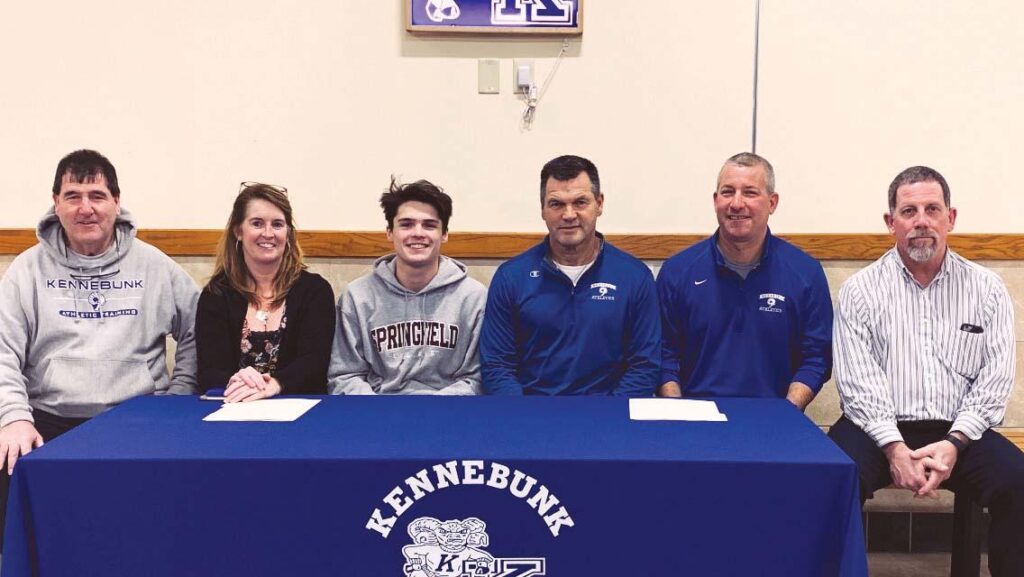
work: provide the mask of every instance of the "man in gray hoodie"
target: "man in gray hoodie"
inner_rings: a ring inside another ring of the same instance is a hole
[[[108,159],[93,150],[77,150],[59,161],[53,185],[53,205],[36,228],[39,243],[16,257],[0,281],[0,482],[0,539],[2,535],[8,481],[18,458],[77,425],[131,397],[148,394],[191,394],[195,388],[196,359],[193,332],[195,309],[199,292],[194,282],[171,258],[135,237],[137,229],[129,213],[121,208],[116,171]],[[165,356],[166,334],[171,334],[177,342],[174,373],[168,377]]]
[[[380,203],[386,217],[388,239],[393,242],[395,253],[377,259],[372,272],[350,283],[337,304],[338,319],[328,380],[328,390],[333,394],[419,394],[472,395],[481,393],[478,347],[487,289],[479,282],[466,276],[466,265],[440,254],[441,244],[447,241],[448,224],[452,213],[452,199],[438,187],[424,180],[401,186],[393,178],[390,189],[382,195]]]

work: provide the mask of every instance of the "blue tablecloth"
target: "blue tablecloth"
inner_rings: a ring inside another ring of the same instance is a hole
[[[201,421],[219,405],[192,397],[145,397],[132,400],[53,441],[19,461],[11,484],[2,577],[37,575],[381,576],[542,575],[562,576],[765,575],[794,576],[867,575],[855,467],[808,419],[783,400],[723,399],[718,402],[729,422],[631,422],[626,400],[610,398],[544,398],[330,397],[293,423],[226,423]]]

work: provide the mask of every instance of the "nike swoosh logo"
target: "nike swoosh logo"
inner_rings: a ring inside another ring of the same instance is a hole
[[[698,281],[694,281],[695,286],[699,286],[707,282],[707,279],[703,279],[705,280]]]

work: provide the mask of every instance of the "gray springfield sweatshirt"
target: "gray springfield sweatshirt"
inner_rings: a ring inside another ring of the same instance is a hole
[[[193,280],[168,255],[136,238],[136,225],[124,209],[115,221],[115,242],[105,253],[90,258],[71,251],[52,207],[37,226],[38,243],[15,258],[0,282],[0,427],[17,420],[32,421],[33,407],[65,417],[90,418],[134,396],[157,393],[191,394],[195,388],[196,359],[194,337],[194,315],[199,292]],[[174,373],[169,377],[165,358],[168,333],[177,341]]]
[[[466,265],[442,255],[437,276],[419,292],[412,292],[403,287],[395,276],[395,254],[377,259],[372,272],[350,283],[337,304],[338,319],[328,379],[328,390],[333,394],[421,394],[466,395],[482,394],[478,348],[487,290],[480,282],[466,276]]]

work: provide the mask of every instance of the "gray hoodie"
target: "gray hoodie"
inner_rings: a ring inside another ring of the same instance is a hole
[[[65,417],[90,418],[129,398],[150,393],[193,393],[195,386],[196,360],[193,327],[199,291],[193,280],[169,257],[135,237],[137,228],[128,212],[122,209],[115,223],[115,242],[105,253],[92,257],[78,255],[69,249],[62,229],[52,207],[36,229],[39,243],[16,257],[0,281],[0,427],[19,420],[32,421],[32,407]],[[165,358],[166,334],[171,334],[177,342],[174,373],[169,379]]]
[[[395,275],[394,254],[377,259],[372,273],[353,281],[337,302],[338,319],[328,379],[328,390],[333,394],[423,394],[470,395],[482,393],[478,347],[487,289],[479,282],[467,276],[465,265],[442,255],[437,275],[420,292],[411,292],[400,284]]]

